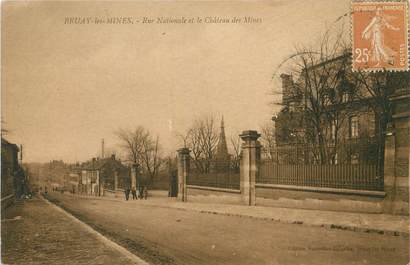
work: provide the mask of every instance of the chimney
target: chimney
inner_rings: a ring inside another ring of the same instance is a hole
[[[104,158],[105,154],[104,153],[104,139],[102,139],[101,154],[101,158]]]
[[[22,164],[23,156],[23,146],[21,143],[20,148],[20,161]]]
[[[293,94],[294,84],[292,75],[286,74],[281,74],[280,76],[282,80],[282,92],[283,94],[282,99],[282,103],[286,103],[292,96]]]

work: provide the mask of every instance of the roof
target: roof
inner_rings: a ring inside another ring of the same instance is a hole
[[[18,151],[19,151],[19,147],[15,144],[11,143],[4,138],[2,136],[1,141],[1,145],[8,146],[14,148]]]
[[[118,168],[125,167],[120,161],[115,159],[115,157],[108,157],[110,158],[106,158],[100,159],[90,160],[82,164],[81,167],[84,170],[98,170],[102,168],[110,165],[115,167]]]

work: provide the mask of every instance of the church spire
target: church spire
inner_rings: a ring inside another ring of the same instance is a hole
[[[216,157],[220,158],[224,158],[228,156],[229,156],[228,152],[226,139],[224,127],[224,119],[222,115],[221,124],[221,128],[218,143],[217,148]]]

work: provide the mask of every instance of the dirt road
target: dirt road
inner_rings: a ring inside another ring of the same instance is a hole
[[[408,239],[400,237],[335,230],[292,224],[284,224],[261,220],[201,213],[147,205],[139,201],[118,201],[94,199],[83,199],[54,193],[51,197],[55,202],[95,228],[147,261],[154,264],[327,264],[407,264],[409,258]]]

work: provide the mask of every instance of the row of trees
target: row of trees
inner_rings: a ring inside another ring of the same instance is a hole
[[[140,165],[145,173],[149,176],[151,180],[157,175],[163,166],[171,166],[169,161],[174,161],[175,157],[164,157],[158,136],[154,136],[150,131],[141,126],[139,126],[132,130],[120,129],[115,133],[120,142],[120,146],[124,153],[126,158],[126,162]],[[178,133],[177,136],[183,146],[188,147],[191,151],[191,158],[195,169],[202,173],[209,173],[211,169],[211,164],[215,157],[216,148],[219,140],[219,127],[216,120],[215,115],[209,114],[195,119],[190,127],[183,133]],[[227,162],[232,169],[239,169],[240,151],[241,141],[239,137],[239,133],[229,138],[228,143],[231,146],[230,157]]]
[[[161,149],[159,143],[159,136],[154,137],[150,131],[141,126],[139,126],[132,130],[121,129],[116,132],[117,137],[119,138],[121,147],[125,152],[126,157],[126,161],[134,164],[138,164],[143,170],[145,174],[149,176],[150,180],[152,181],[154,177],[158,175],[160,167],[165,161],[161,156]]]

